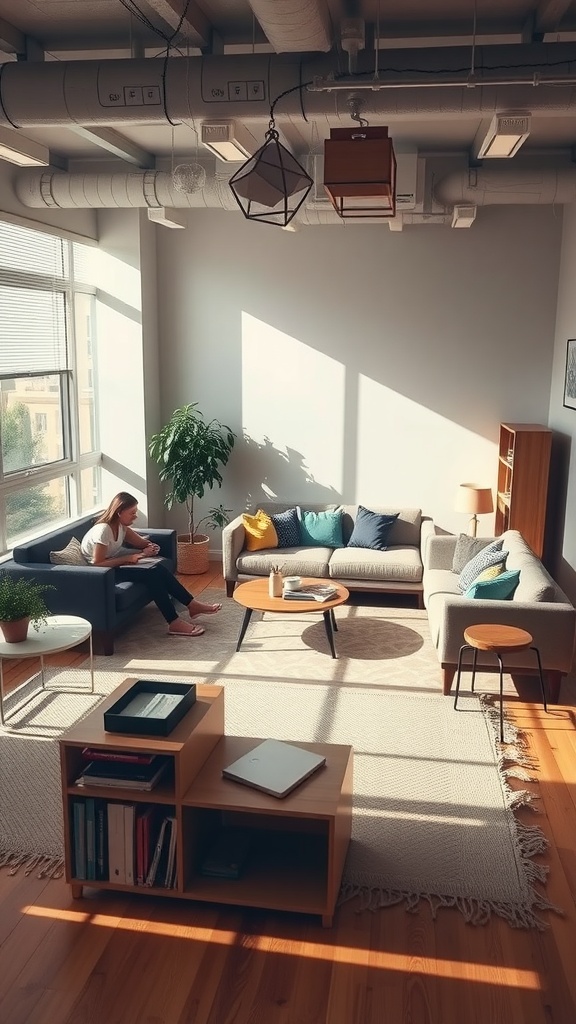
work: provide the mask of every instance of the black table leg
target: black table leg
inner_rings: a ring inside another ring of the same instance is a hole
[[[332,626],[333,631],[338,631],[337,622],[334,612],[334,609],[330,609],[331,624]]]
[[[336,655],[332,628],[331,609],[330,609],[323,612],[323,616],[325,628],[331,652],[332,658],[336,659]]]
[[[240,631],[236,648],[236,652],[239,651],[250,621],[252,613],[252,609],[248,608],[245,611],[244,617]]]

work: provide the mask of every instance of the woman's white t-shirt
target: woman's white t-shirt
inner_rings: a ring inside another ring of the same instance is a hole
[[[106,558],[110,558],[115,557],[119,553],[123,546],[125,535],[125,529],[120,523],[118,527],[118,537],[114,539],[114,535],[110,525],[106,523],[96,523],[85,535],[81,543],[81,550],[85,557],[89,562],[93,562],[96,544],[106,545]]]

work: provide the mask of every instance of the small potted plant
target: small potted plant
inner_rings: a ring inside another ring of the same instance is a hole
[[[215,419],[206,422],[196,402],[175,410],[166,426],[151,438],[149,445],[150,456],[159,466],[160,480],[170,482],[171,488],[165,499],[166,508],[171,509],[174,503],[184,504],[188,514],[188,534],[178,536],[178,571],[187,574],[201,574],[209,569],[208,557],[209,537],[198,529],[204,523],[211,529],[226,526],[229,511],[221,505],[210,509],[208,514],[196,523],[194,519],[194,498],[203,498],[205,490],[223,484],[220,469],[228,461],[236,436],[229,427]]]
[[[15,577],[6,573],[0,573],[0,627],[6,642],[11,643],[21,642],[26,639],[30,622],[37,631],[42,624],[46,624],[46,619],[50,612],[45,603],[43,595],[45,591],[56,588],[47,585],[37,583],[33,578]]]

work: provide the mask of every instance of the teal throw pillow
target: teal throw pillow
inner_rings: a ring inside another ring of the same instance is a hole
[[[359,505],[352,534],[348,542],[348,547],[364,548],[383,551],[387,549],[389,535],[398,517],[398,513],[391,515],[379,514]]]
[[[520,570],[507,570],[496,577],[490,580],[474,582],[465,592],[464,597],[476,599],[507,600],[511,599],[518,585],[520,574]]]
[[[299,509],[300,523],[300,543],[304,546],[318,546],[334,548],[344,547],[342,535],[342,510],[316,512]]]

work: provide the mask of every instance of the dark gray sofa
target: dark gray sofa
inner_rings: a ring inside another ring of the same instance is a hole
[[[45,592],[45,600],[52,614],[71,614],[83,617],[92,623],[94,649],[95,653],[110,655],[114,653],[114,636],[125,627],[150,600],[147,589],[132,582],[116,582],[114,567],[62,565],[50,564],[50,551],[63,550],[74,536],[80,541],[96,519],[93,514],[29,542],[14,547],[12,559],[0,564],[0,570],[16,577],[31,576],[40,583],[50,584],[56,589]],[[137,532],[145,533],[152,541],[160,546],[160,553],[167,568],[175,571],[177,551],[177,531],[165,529],[158,530],[146,529]]]

